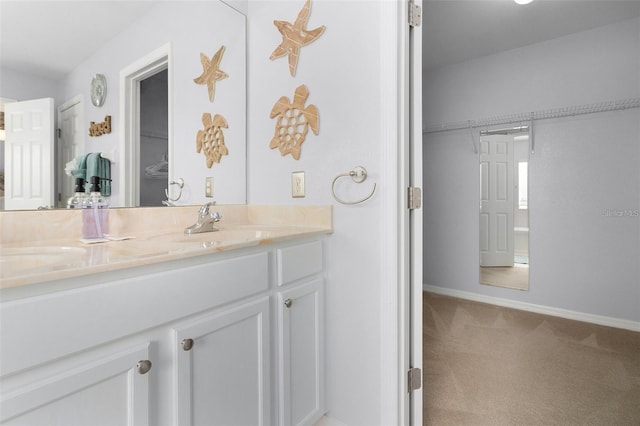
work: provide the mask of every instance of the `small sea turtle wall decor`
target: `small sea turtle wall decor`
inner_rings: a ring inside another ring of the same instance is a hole
[[[274,135],[269,146],[272,149],[278,148],[283,156],[290,154],[294,159],[298,160],[300,156],[301,146],[305,140],[309,127],[317,136],[319,133],[319,119],[318,110],[315,105],[303,106],[309,97],[309,91],[305,85],[301,85],[296,88],[292,104],[287,96],[282,96],[273,107],[269,118],[277,118]]]
[[[217,113],[212,119],[211,113],[204,113],[202,117],[204,129],[198,131],[196,141],[196,149],[197,153],[203,152],[205,156],[207,167],[211,168],[215,162],[219,164],[223,155],[228,155],[229,151],[225,144],[224,137],[223,128],[228,128],[228,124],[225,118]]]
[[[210,60],[204,53],[200,53],[200,57],[203,70],[202,74],[198,77],[194,78],[194,83],[202,85],[207,85],[208,93],[210,102],[214,102],[215,92],[215,88],[216,82],[225,78],[229,75],[220,69],[220,63],[226,46],[221,46]]]
[[[295,76],[300,50],[303,47],[318,39],[325,29],[325,26],[321,26],[312,30],[307,30],[306,26],[309,18],[311,6],[311,0],[306,0],[306,2],[293,24],[286,21],[274,20],[274,24],[282,36],[282,41],[271,54],[270,59],[273,60],[288,55],[289,69],[291,76]]]

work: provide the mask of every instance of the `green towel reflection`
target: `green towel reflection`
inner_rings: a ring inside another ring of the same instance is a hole
[[[87,189],[89,189],[89,183],[92,176],[96,176],[100,177],[101,181],[100,185],[101,189],[101,194],[104,196],[111,196],[111,175],[110,171],[111,165],[111,160],[102,157],[100,153],[91,153],[79,156],[75,159],[79,167],[77,169],[71,172],[72,176],[83,178],[87,184]]]

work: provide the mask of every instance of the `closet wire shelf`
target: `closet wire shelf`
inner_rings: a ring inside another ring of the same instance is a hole
[[[531,121],[574,116],[587,114],[636,108],[640,108],[640,98],[631,98],[629,99],[600,102],[591,104],[556,108],[526,113],[519,113],[493,117],[476,120],[471,120],[427,125],[423,130],[423,134],[449,131],[509,124]]]

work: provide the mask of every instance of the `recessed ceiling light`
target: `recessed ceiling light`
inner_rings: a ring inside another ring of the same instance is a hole
[[[534,0],[514,0],[515,2],[516,3],[520,5],[525,5],[530,3]]]

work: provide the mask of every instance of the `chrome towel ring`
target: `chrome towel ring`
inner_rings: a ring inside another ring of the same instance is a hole
[[[178,181],[171,181],[169,182],[169,186],[173,185],[178,186],[179,190],[180,190],[178,195],[175,199],[170,197],[168,188],[165,189],[165,193],[168,202],[173,202],[177,201],[181,198],[182,192],[184,185],[184,181],[182,178],[178,178]]]
[[[374,194],[376,190],[376,183],[374,183],[371,192],[365,197],[361,199],[354,201],[347,201],[343,200],[336,195],[335,189],[335,185],[338,179],[342,177],[350,177],[356,183],[361,183],[365,181],[367,177],[367,172],[365,168],[361,166],[357,166],[352,170],[348,172],[337,175],[333,180],[331,187],[332,197],[338,202],[344,205],[353,205],[362,203],[370,199]]]

